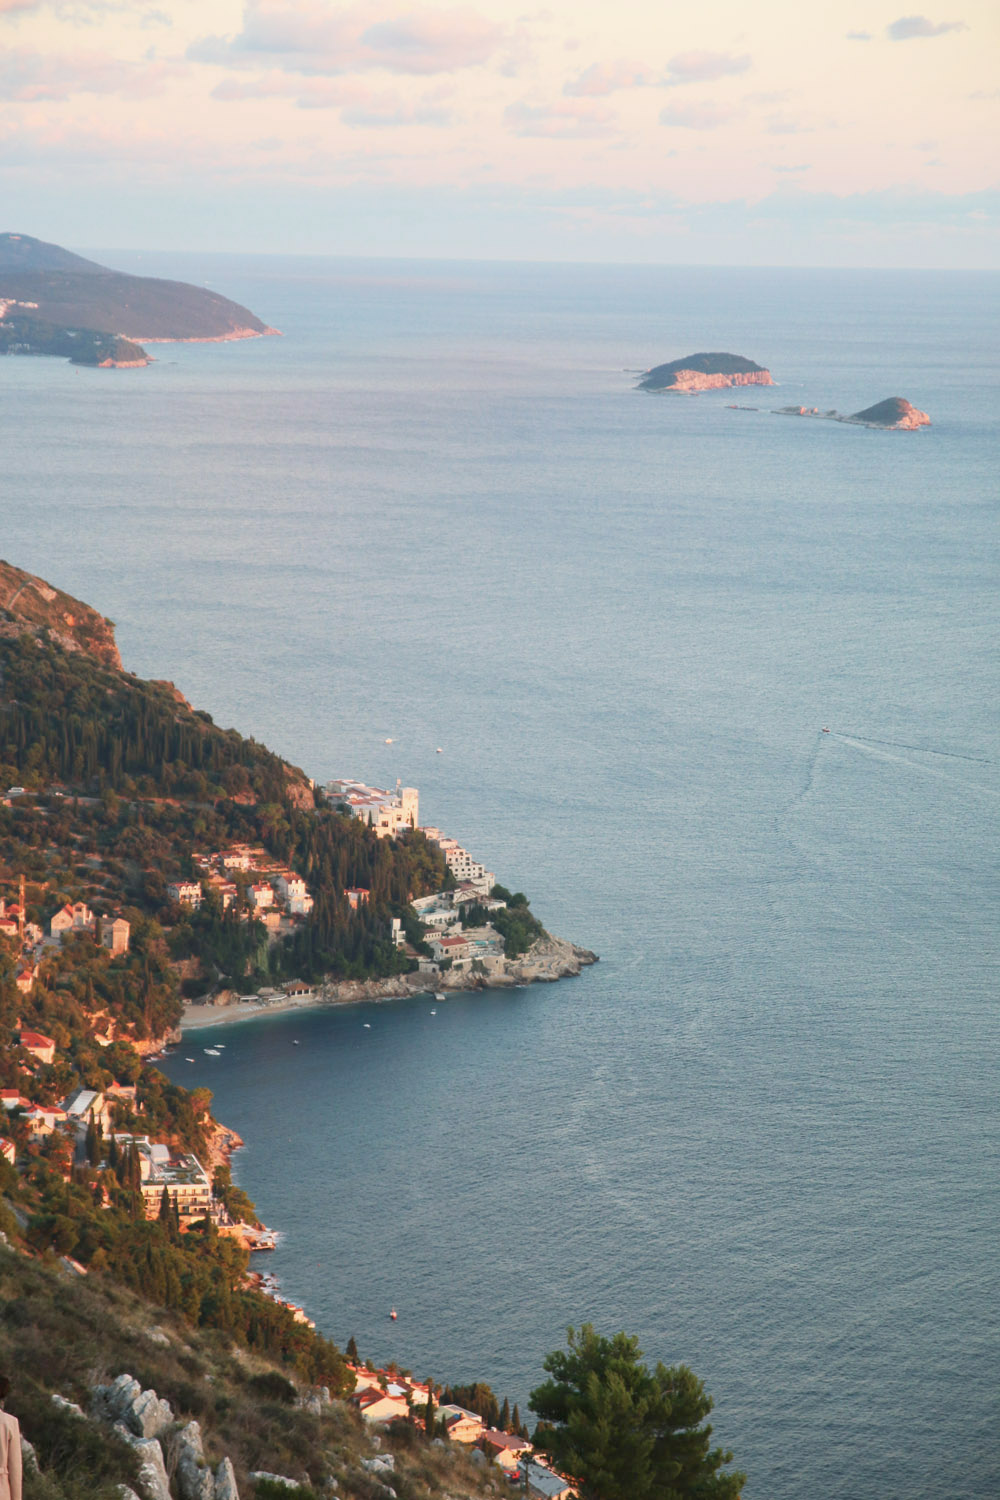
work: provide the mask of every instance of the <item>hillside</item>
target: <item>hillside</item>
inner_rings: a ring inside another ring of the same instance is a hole
[[[128,340],[133,345],[154,341],[228,341],[275,333],[249,310],[214,291],[186,283],[120,273],[27,235],[0,234],[0,352],[66,354],[65,336],[80,341],[87,333]],[[91,357],[91,351],[69,353],[79,363],[142,363],[145,351],[122,350],[123,359],[110,358],[106,347],[101,358]]]
[[[6,561],[0,560],[0,636],[17,636],[26,629],[37,636],[45,634],[68,651],[84,651],[105,667],[120,669],[122,664],[115,640],[112,623],[89,606]]]
[[[773,381],[768,370],[745,357],[722,352],[708,353],[703,352],[684,357],[655,367],[646,372],[639,382],[638,389],[649,391],[695,391],[751,384],[772,385]]]

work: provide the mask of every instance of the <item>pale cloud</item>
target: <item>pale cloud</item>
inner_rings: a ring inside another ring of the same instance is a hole
[[[848,40],[865,42],[873,40],[873,34],[865,31],[850,31],[845,35]]]
[[[772,165],[771,170],[776,173],[783,174],[798,174],[810,170],[811,164],[807,163],[801,164],[790,164]]]
[[[404,106],[388,97],[380,103],[373,101],[366,106],[353,106],[342,111],[341,118],[344,124],[356,128],[401,128],[416,126],[440,128],[453,124],[453,117],[449,110],[431,105],[412,104]]]
[[[177,69],[167,64],[138,65],[126,63],[99,53],[77,53],[70,55],[45,54],[24,49],[12,49],[0,55],[0,100],[28,103],[65,101],[78,94],[118,95],[130,99],[141,98],[160,91]]]
[[[39,9],[44,0],[0,0],[0,14],[31,11]]]
[[[654,76],[649,70],[633,63],[619,61],[594,63],[575,79],[566,83],[563,90],[564,94],[571,97],[602,97],[621,89],[649,84],[655,81]]]
[[[810,133],[814,132],[814,127],[792,117],[775,115],[770,117],[766,122],[765,127],[767,133],[771,135],[788,135]]]
[[[936,37],[952,32],[968,30],[966,24],[962,21],[934,23],[922,16],[910,16],[897,19],[887,27],[887,36],[894,41]]]
[[[609,134],[612,128],[612,115],[603,107],[586,104],[572,104],[560,101],[552,105],[530,105],[522,100],[508,106],[504,112],[504,122],[516,135],[545,137],[555,139],[589,139]]]
[[[235,37],[205,37],[188,47],[189,59],[232,67],[254,67],[269,62],[295,73],[332,75],[370,69],[417,75],[445,72],[486,64],[505,42],[505,29],[468,7],[445,9],[425,7],[402,14],[389,13],[385,6],[358,5],[335,11],[316,0],[292,0],[292,4],[279,4],[274,0],[247,0],[242,29]]]
[[[749,54],[737,55],[699,50],[676,54],[668,61],[666,83],[669,87],[695,82],[709,82],[744,73],[749,69],[751,61]]]
[[[704,131],[713,130],[726,123],[734,117],[735,113],[733,109],[723,108],[709,102],[693,102],[689,104],[667,106],[660,111],[659,120],[662,125]]]

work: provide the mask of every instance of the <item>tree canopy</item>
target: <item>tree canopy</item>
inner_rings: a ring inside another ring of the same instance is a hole
[[[685,1366],[646,1368],[636,1338],[620,1333],[610,1338],[599,1335],[589,1323],[578,1330],[568,1329],[568,1348],[550,1353],[543,1363],[551,1378],[531,1393],[530,1405],[541,1420],[534,1440],[560,1470],[579,1484],[582,1500],[737,1500],[746,1475],[721,1470],[732,1461],[732,1454],[710,1446],[712,1428],[705,1420],[713,1404],[701,1381]]]

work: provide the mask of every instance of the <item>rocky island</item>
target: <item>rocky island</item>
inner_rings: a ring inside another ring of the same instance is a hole
[[[150,358],[142,345],[151,342],[217,342],[259,337],[277,333],[244,307],[208,289],[185,283],[120,273],[64,249],[23,234],[0,233],[0,354],[55,354],[81,365],[124,368],[148,365]]]
[[[637,388],[646,391],[670,391],[684,393],[751,385],[772,386],[774,382],[768,370],[745,357],[719,352],[713,353],[698,353],[652,368],[641,377]]]
[[[851,415],[843,415],[834,410],[822,411],[815,407],[793,406],[778,409],[777,414],[801,416],[835,421],[851,425],[860,425],[879,430],[911,431],[932,424],[928,414],[916,408],[907,399],[893,396]]]

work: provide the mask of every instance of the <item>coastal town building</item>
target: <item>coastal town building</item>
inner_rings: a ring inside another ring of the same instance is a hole
[[[395,837],[405,830],[418,827],[419,811],[419,794],[416,788],[403,788],[399,782],[394,792],[371,787],[362,782],[344,778],[329,781],[323,789],[326,798],[337,807],[346,810],[369,825],[378,837]]]
[[[50,920],[50,932],[53,937],[62,938],[66,933],[93,931],[95,926],[95,915],[84,902],[66,903]]]
[[[154,1219],[159,1215],[164,1187],[177,1209],[182,1228],[193,1221],[211,1216],[213,1204],[211,1181],[207,1173],[193,1154],[184,1152],[174,1153],[167,1144],[151,1141],[148,1137],[129,1134],[117,1134],[114,1139],[120,1148],[134,1146],[138,1153],[140,1168],[140,1187],[147,1219]]]
[[[14,1165],[16,1161],[17,1150],[15,1144],[4,1137],[0,1136],[0,1156],[10,1164]]]
[[[274,905],[275,893],[274,889],[268,881],[250,885],[246,889],[246,898],[253,911],[263,910]]]
[[[60,1107],[51,1107],[32,1105],[23,1112],[22,1118],[27,1122],[30,1136],[34,1140],[42,1139],[53,1134],[55,1130],[67,1123],[67,1113]]]
[[[170,901],[196,909],[200,908],[203,894],[200,882],[190,881],[179,881],[170,883],[166,887],[167,896]]]
[[[0,1093],[0,1103],[6,1111],[23,1110],[31,1107],[31,1101],[25,1097],[16,1089],[2,1089]]]
[[[488,895],[496,882],[494,873],[489,870],[454,839],[446,835],[438,828],[430,826],[422,830],[429,842],[443,853],[447,867],[457,882],[466,882],[479,894]]]
[[[102,945],[110,950],[113,956],[120,955],[128,952],[130,940],[130,923],[124,918],[119,915],[112,918],[102,918],[100,924],[100,935]]]
[[[532,1459],[526,1458],[519,1462],[517,1472],[518,1479],[528,1494],[537,1497],[537,1500],[568,1500],[577,1493],[572,1484],[561,1475]]]
[[[508,1473],[517,1473],[521,1458],[533,1450],[530,1441],[514,1434],[492,1429],[485,1429],[480,1437],[479,1446],[496,1466]]]
[[[52,1064],[55,1059],[55,1041],[44,1034],[29,1030],[21,1030],[19,1037],[19,1045],[39,1061],[46,1064]]]
[[[477,1444],[485,1429],[485,1424],[482,1418],[476,1413],[452,1404],[443,1404],[439,1409],[439,1418],[444,1421],[450,1440],[470,1445]]]
[[[76,1090],[65,1099],[62,1106],[68,1121],[78,1132],[85,1131],[92,1118],[106,1133],[110,1128],[112,1121],[112,1108],[101,1091],[81,1088]]]
[[[37,975],[36,967],[31,961],[26,959],[20,962],[15,968],[15,985],[20,993],[27,994],[31,992]]]
[[[370,896],[370,891],[366,888],[352,887],[354,888],[347,888],[344,893],[350,906],[351,910],[356,911],[363,905],[368,903]]]

